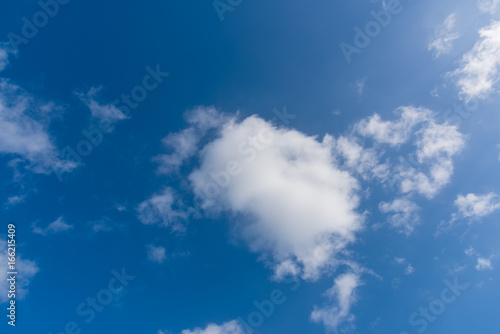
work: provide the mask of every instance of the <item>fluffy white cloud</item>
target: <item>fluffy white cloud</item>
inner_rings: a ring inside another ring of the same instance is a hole
[[[143,223],[148,225],[155,224],[159,224],[165,226],[169,226],[174,230],[179,231],[183,229],[183,219],[187,217],[186,212],[180,211],[173,208],[177,201],[176,202],[175,194],[172,188],[167,187],[162,192],[155,194],[147,200],[139,204],[136,210],[138,215],[138,219]]]
[[[227,210],[240,216],[234,222],[235,229],[248,244],[251,250],[260,254],[273,265],[277,278],[287,274],[301,274],[305,278],[316,278],[321,268],[329,264],[335,254],[344,249],[348,243],[355,241],[355,233],[362,228],[362,218],[356,211],[359,201],[357,194],[359,184],[348,172],[340,170],[334,160],[329,141],[320,142],[297,131],[277,128],[258,117],[252,116],[239,123],[233,120],[227,122],[221,130],[218,138],[206,145],[200,155],[201,166],[189,175],[195,194],[201,200],[203,209],[215,211]]]
[[[237,321],[233,320],[220,325],[214,324],[210,324],[204,329],[200,328],[196,328],[192,330],[183,330],[180,334],[243,334],[245,333],[243,329]]]
[[[477,0],[477,5],[479,9],[483,12],[489,13],[493,15],[494,14],[496,13],[498,9],[500,4],[500,0]]]
[[[333,331],[337,331],[340,325],[344,322],[352,322],[355,316],[351,314],[351,307],[356,301],[355,289],[362,284],[359,275],[352,273],[346,273],[336,278],[334,286],[325,293],[329,299],[329,303],[322,307],[315,306],[314,310],[311,314],[311,319],[316,322],[322,322],[326,328]]]
[[[166,249],[163,247],[159,246],[155,246],[151,244],[147,246],[147,255],[149,260],[153,262],[159,263],[163,263],[166,259]]]
[[[102,90],[102,86],[98,87],[93,87],[86,93],[81,93],[79,92],[75,93],[80,99],[91,111],[92,117],[102,120],[112,122],[120,120],[126,119],[127,117],[121,110],[111,103],[105,104],[101,103],[96,100],[100,91]]]
[[[478,271],[482,271],[487,269],[492,270],[493,268],[492,264],[490,259],[482,258],[484,257],[480,257],[477,259],[477,263],[476,268]]]
[[[28,291],[28,286],[33,278],[39,270],[37,264],[33,261],[25,260],[21,255],[17,254],[16,267],[18,273],[16,283],[16,299],[24,299]],[[5,270],[7,263],[7,244],[6,240],[0,239],[0,262],[4,267],[0,271],[0,303],[4,303],[8,301],[8,297],[9,285],[7,281],[7,270]]]
[[[367,119],[361,121],[355,125],[355,129],[363,136],[368,137],[372,137],[376,142],[380,143],[389,144],[393,146],[402,144],[407,142],[411,135],[415,126],[430,119],[433,113],[430,110],[422,108],[417,108],[409,106],[397,108],[395,113],[399,115],[399,119],[395,121],[383,121],[379,115],[375,114]]]
[[[63,217],[61,216],[55,221],[51,223],[45,228],[43,229],[34,225],[33,228],[33,232],[45,236],[51,234],[55,234],[61,232],[67,231],[74,228],[75,227],[65,222]]]
[[[470,193],[465,196],[461,195],[462,194],[458,195],[454,203],[458,210],[459,216],[466,218],[480,218],[492,213],[500,208],[500,201],[498,197],[495,193],[481,194],[477,195],[472,193]]]
[[[48,133],[48,126],[51,118],[58,113],[58,108],[52,103],[44,103],[35,99],[19,87],[10,83],[4,79],[0,79],[0,127],[2,130],[0,133],[0,153],[20,157],[27,163],[27,168],[36,173],[48,174],[52,171],[62,172],[66,172],[70,171],[76,167],[76,163],[62,160],[61,155],[54,144],[54,141]]]
[[[450,52],[453,46],[453,42],[460,36],[458,33],[451,31],[454,29],[456,22],[456,14],[454,13],[448,16],[445,20],[443,24],[435,31],[435,37],[432,42],[428,46],[428,50],[433,52],[435,58],[437,58],[441,55]]]
[[[418,214],[419,207],[413,202],[407,199],[403,198],[399,198],[389,202],[380,202],[379,207],[380,211],[384,213],[389,213],[391,214],[388,218],[389,223],[395,228],[401,232],[408,235],[412,233],[416,226],[420,224],[420,220]]]
[[[413,165],[407,163],[400,163],[395,165],[391,174],[394,182],[398,183],[401,191],[406,194],[415,192],[428,198],[434,197],[450,180],[453,170],[452,158],[464,148],[465,138],[458,130],[456,126],[436,123],[433,113],[427,109],[408,106],[395,109],[400,118],[393,121],[383,121],[378,113],[357,123],[354,128],[362,136],[372,138],[377,145],[386,144],[393,146],[400,146],[413,139],[413,144],[416,148],[416,160]]]
[[[457,127],[445,124],[437,124],[431,119],[426,126],[418,133],[420,137],[416,142],[418,163],[428,166],[428,174],[425,173],[414,167],[400,167],[399,171],[401,179],[401,188],[404,193],[415,191],[428,198],[434,197],[443,187],[449,183],[454,169],[452,160],[453,156],[460,152],[463,148],[465,144],[465,137],[458,131]]]
[[[338,159],[342,160],[343,164],[350,170],[354,171],[364,179],[368,179],[373,176],[382,182],[386,180],[390,172],[389,167],[387,163],[380,163],[378,154],[376,150],[372,148],[365,148],[354,138],[350,138],[342,136],[336,139],[332,137],[326,137],[326,139],[331,139],[331,143],[334,153]]]
[[[456,83],[460,91],[460,96],[468,101],[473,98],[486,98],[497,89],[495,87],[500,79],[500,57],[498,56],[500,53],[500,21],[493,21],[490,26],[484,27],[479,31],[481,40],[477,42],[471,50],[463,56],[460,67],[447,75],[456,79]]]

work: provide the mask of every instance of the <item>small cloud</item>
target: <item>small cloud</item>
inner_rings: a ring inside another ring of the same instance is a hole
[[[488,13],[492,15],[496,13],[498,9],[500,4],[500,0],[477,0],[476,2],[479,9],[483,12]]]
[[[483,27],[479,32],[480,39],[469,52],[464,55],[461,61],[461,66],[454,71],[447,74],[448,77],[455,78],[456,84],[460,90],[459,95],[467,101],[476,98],[485,99],[492,93],[496,91],[496,85],[500,80],[500,57],[496,56],[500,53],[500,40],[498,37],[500,34],[500,21],[493,21],[490,26]]]
[[[476,268],[478,271],[482,271],[487,269],[492,270],[493,268],[492,264],[490,259],[482,258],[484,257],[480,257],[477,259],[477,263]]]
[[[147,250],[148,260],[158,263],[163,263],[166,259],[167,258],[166,253],[166,249],[163,247],[159,246],[157,247],[151,244],[147,246]]]
[[[136,210],[138,219],[144,224],[148,225],[159,224],[163,226],[170,226],[175,231],[180,231],[184,230],[184,220],[188,217],[188,213],[186,212],[175,210],[174,207],[177,201],[174,192],[172,188],[167,187],[161,192],[156,194],[139,204]]]
[[[469,256],[475,255],[477,253],[473,247],[469,247],[469,248],[465,250],[465,254]]]
[[[116,210],[120,212],[127,211],[127,207],[125,205],[117,204],[115,206]]]
[[[54,234],[62,232],[67,231],[74,228],[75,227],[66,223],[65,224],[63,217],[61,216],[55,221],[50,224],[44,229],[40,228],[35,225],[33,228],[33,232],[42,235],[46,236],[47,235]]]
[[[433,52],[435,58],[437,58],[443,54],[449,53],[452,49],[454,40],[455,40],[461,36],[457,33],[451,31],[454,29],[456,21],[455,15],[457,14],[453,13],[446,18],[443,24],[438,27],[435,32],[435,38],[428,46],[428,50]]]
[[[407,235],[411,234],[414,230],[416,226],[420,225],[420,219],[418,213],[419,207],[413,202],[403,198],[400,198],[388,203],[386,202],[380,202],[379,207],[380,211],[384,213],[392,213],[388,218],[389,223],[400,232]]]
[[[500,209],[500,201],[498,195],[494,193],[482,194],[477,194],[470,193],[465,196],[461,195],[462,194],[458,195],[454,203],[458,210],[458,215],[463,218],[481,218],[490,214],[499,209]]]
[[[340,115],[341,113],[342,112],[338,109],[336,109],[332,111],[332,114],[336,116]]]
[[[400,258],[396,257],[394,258],[396,263],[398,264],[402,264],[406,262],[406,259],[404,258]]]
[[[82,102],[86,104],[91,111],[92,117],[96,118],[100,120],[105,120],[111,122],[122,120],[128,118],[125,114],[112,103],[107,103],[107,104],[99,102],[96,100],[98,96],[102,89],[102,85],[98,87],[93,87],[86,93],[75,92],[75,96],[76,94]]]
[[[211,323],[204,329],[200,328],[196,328],[192,330],[187,329],[182,331],[181,334],[244,334],[245,331],[238,322],[237,320],[233,320],[219,325]],[[158,333],[161,334],[167,334],[165,333]]]
[[[355,291],[362,283],[359,276],[353,273],[347,273],[336,278],[334,286],[325,293],[330,299],[330,303],[323,307],[319,308],[315,305],[314,310],[311,314],[311,319],[315,322],[322,322],[327,329],[333,331],[337,331],[340,325],[345,322],[351,322],[354,320],[354,316],[351,312],[351,307],[357,301]]]
[[[359,95],[363,95],[366,79],[367,78],[362,78],[364,79],[357,80],[355,83],[357,90],[357,91]]]
[[[21,196],[15,195],[17,196],[12,196],[7,199],[6,203],[4,203],[4,206],[7,208],[20,204],[24,202],[27,196],[25,195],[19,195]]]
[[[406,268],[405,271],[405,275],[409,275],[413,274],[415,270],[413,266],[409,263]]]

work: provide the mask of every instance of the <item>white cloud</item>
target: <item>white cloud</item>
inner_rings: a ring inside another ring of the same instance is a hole
[[[9,207],[17,205],[23,203],[25,200],[27,195],[23,194],[25,195],[16,195],[8,197],[8,198],[4,206],[8,208]]]
[[[364,79],[357,80],[355,83],[357,89],[358,95],[362,95],[363,94],[366,80],[366,78],[362,78]]]
[[[173,189],[167,187],[162,192],[155,194],[147,200],[139,204],[136,210],[138,215],[137,217],[142,223],[147,225],[158,224],[165,226],[169,226],[174,230],[179,231],[183,229],[183,224],[182,220],[186,217],[186,213],[181,211],[176,210],[172,207],[177,203]]]
[[[243,329],[237,321],[233,320],[220,325],[214,324],[210,324],[204,329],[200,328],[196,328],[192,330],[183,330],[180,334],[243,334],[245,333]]]
[[[24,91],[19,87],[10,83],[4,79],[0,79],[0,127],[2,130],[0,133],[0,154],[12,155],[21,157],[23,161],[28,163],[27,168],[35,173],[47,174],[52,171],[63,172],[68,172],[76,167],[76,163],[62,160],[53,140],[48,132],[48,125],[51,119],[60,110],[52,103],[46,103],[38,101]]]
[[[456,84],[460,90],[460,96],[468,101],[473,98],[485,99],[497,89],[495,87],[500,79],[500,57],[498,56],[500,52],[500,21],[493,21],[490,26],[484,27],[479,31],[481,40],[477,42],[471,50],[463,56],[460,67],[447,75],[456,79]]]
[[[477,195],[472,193],[470,193],[465,196],[461,195],[462,194],[458,195],[454,203],[458,209],[458,213],[461,217],[466,218],[479,218],[483,217],[492,213],[500,208],[500,202],[499,197],[495,193],[481,194]]]
[[[375,114],[367,119],[364,119],[355,125],[355,130],[365,137],[372,137],[377,142],[387,144],[394,146],[406,143],[409,139],[416,125],[427,121],[432,117],[432,113],[429,109],[411,107],[410,106],[396,108],[395,113],[399,115],[399,119],[395,121],[383,121],[379,115]]]
[[[411,266],[413,265],[409,263],[406,268],[405,271],[405,275],[409,275],[413,274],[415,270],[413,266]]]
[[[157,172],[167,174],[178,170],[185,160],[197,154],[199,141],[206,135],[208,131],[219,127],[230,119],[225,113],[220,113],[213,107],[204,108],[198,107],[185,114],[186,121],[190,124],[189,128],[167,135],[162,141],[164,147],[172,153],[155,156],[154,160],[160,164]]]
[[[479,9],[483,12],[492,14],[492,15],[496,13],[500,4],[500,0],[477,0],[476,2]]]
[[[0,72],[4,70],[7,66],[9,64],[8,55],[9,51],[5,48],[5,45],[2,45],[0,42]]]
[[[355,138],[351,138],[340,136],[339,138],[335,139],[331,136],[331,142],[333,150],[337,157],[338,158],[342,159],[345,166],[354,171],[365,179],[369,178],[372,176],[376,177],[379,181],[384,181],[387,179],[389,172],[389,166],[385,163],[380,163],[377,151],[371,148],[365,148],[358,143]]]
[[[487,269],[492,270],[493,268],[493,267],[490,260],[482,257],[480,257],[477,259],[477,263],[476,268],[478,271],[482,271]]]
[[[159,246],[157,247],[151,244],[147,246],[147,255],[149,260],[153,262],[159,263],[163,263],[166,259],[166,249],[163,247]]]
[[[128,118],[121,110],[111,103],[105,104],[101,103],[96,100],[102,88],[101,86],[97,87],[93,87],[86,93],[81,93],[79,92],[75,93],[83,103],[85,103],[91,111],[92,117],[102,120],[113,122],[121,120]]]
[[[326,328],[333,331],[337,331],[340,325],[344,322],[352,322],[355,316],[351,314],[351,307],[356,301],[355,289],[362,284],[360,278],[357,274],[351,273],[346,273],[336,278],[334,286],[325,293],[329,299],[329,302],[326,306],[320,307],[315,306],[314,310],[311,314],[311,319],[316,322],[322,322]]]
[[[401,166],[398,170],[401,181],[401,190],[405,193],[415,191],[428,198],[433,198],[443,187],[449,183],[454,170],[452,157],[461,151],[465,145],[465,137],[458,131],[457,127],[445,124],[437,124],[431,119],[426,126],[418,133],[420,136],[416,143],[418,163],[428,165],[428,175],[416,168]]]
[[[200,155],[201,166],[189,176],[195,193],[202,202],[202,208],[211,211],[227,210],[239,216],[234,224],[236,231],[248,244],[252,251],[260,253],[274,268],[277,279],[286,274],[301,274],[305,278],[315,279],[322,268],[330,264],[335,254],[344,249],[348,243],[355,241],[355,233],[362,228],[362,217],[356,211],[359,201],[357,194],[358,182],[348,173],[339,169],[334,160],[328,141],[320,142],[297,131],[277,128],[258,117],[252,116],[239,123],[233,120],[224,125],[218,138],[205,146]]]
[[[27,294],[30,282],[39,270],[37,264],[33,261],[25,260],[21,255],[17,254],[16,263],[16,269],[18,273],[16,281],[16,299],[23,300]],[[5,270],[8,262],[7,255],[7,241],[3,239],[0,239],[0,262],[4,267],[0,271],[0,303],[4,303],[8,301],[8,297],[9,285],[7,279],[7,270]]]
[[[404,198],[399,198],[389,202],[380,202],[379,207],[380,211],[384,213],[392,213],[388,218],[389,223],[395,228],[399,231],[408,235],[412,233],[416,226],[420,224],[420,219],[417,212],[418,212],[419,208],[415,203]]]
[[[63,217],[61,216],[55,221],[51,223],[45,228],[44,229],[40,228],[35,225],[33,227],[33,232],[42,235],[46,236],[47,235],[54,234],[62,232],[67,231],[74,228],[75,227],[65,222]]]
[[[393,121],[383,121],[378,113],[357,123],[354,128],[356,132],[366,137],[373,138],[377,148],[382,144],[399,147],[412,139],[417,159],[412,166],[406,160],[396,165],[391,174],[392,181],[397,182],[402,192],[406,194],[416,192],[428,198],[434,197],[442,187],[449,183],[453,170],[452,158],[463,149],[465,142],[464,136],[458,131],[457,127],[446,124],[437,124],[432,111],[422,108],[408,106],[395,109],[400,118]]]
[[[433,52],[435,58],[438,58],[440,55],[445,54],[450,52],[453,46],[453,42],[460,36],[458,33],[451,31],[454,29],[456,22],[456,14],[454,13],[448,16],[445,20],[443,24],[438,27],[435,32],[435,37],[433,41],[428,45],[428,50]]]

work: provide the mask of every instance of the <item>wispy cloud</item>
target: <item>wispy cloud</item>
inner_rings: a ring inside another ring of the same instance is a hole
[[[148,260],[158,263],[163,263],[166,259],[167,258],[166,253],[166,249],[163,247],[159,246],[155,246],[151,244],[147,246],[147,252]]]
[[[435,36],[431,43],[428,46],[428,50],[433,52],[435,59],[442,55],[450,52],[453,46],[453,42],[460,37],[460,34],[456,32],[453,32],[456,22],[456,14],[454,13],[448,16],[445,20],[443,24],[438,27],[435,32]]]
[[[102,90],[102,86],[90,88],[87,93],[75,92],[75,93],[83,103],[85,103],[90,110],[93,117],[102,120],[110,122],[114,122],[128,118],[125,114],[112,103],[102,103],[97,100],[99,94]]]
[[[311,319],[316,322],[322,322],[326,328],[333,331],[337,331],[342,323],[347,322],[351,322],[354,320],[354,316],[351,312],[351,307],[357,300],[355,292],[357,287],[363,284],[357,274],[351,273],[346,273],[336,278],[334,285],[331,289],[326,292],[329,302],[328,304],[322,307],[315,307],[313,312],[311,314]]]
[[[220,325],[214,324],[208,324],[206,328],[202,329],[203,328],[197,328],[190,330],[187,329],[182,331],[181,334],[245,334],[244,330],[236,320],[233,320]]]
[[[379,207],[380,211],[387,214],[387,213],[391,214],[388,218],[388,220],[391,225],[402,233],[409,235],[413,232],[416,226],[420,224],[420,219],[418,214],[419,208],[415,203],[405,198],[399,198],[389,202],[380,202]]]
[[[496,13],[500,5],[500,0],[477,0],[476,2],[479,9],[483,12],[488,13],[492,15]]]
[[[33,232],[37,234],[44,235],[44,236],[58,233],[70,230],[74,228],[75,227],[65,222],[63,217],[61,216],[55,221],[49,224],[46,228],[42,228],[38,227],[35,224],[33,227]]]

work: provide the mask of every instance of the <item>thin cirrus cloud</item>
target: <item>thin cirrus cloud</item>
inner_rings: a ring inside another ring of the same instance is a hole
[[[90,110],[93,117],[103,121],[114,122],[128,118],[125,114],[112,103],[103,103],[98,101],[99,94],[102,90],[102,86],[97,87],[91,87],[87,93],[75,92],[75,93],[79,98]]]
[[[459,95],[467,101],[474,98],[485,99],[496,91],[496,86],[500,78],[500,58],[498,55],[500,52],[500,21],[494,21],[488,26],[484,27],[479,31],[480,39],[469,52],[463,56],[460,67],[446,75],[454,79],[459,90]]]
[[[444,23],[437,28],[435,32],[435,36],[428,46],[428,50],[433,52],[434,57],[437,58],[444,54],[449,53],[453,47],[453,43],[456,39],[460,37],[460,34],[456,32],[453,32],[456,22],[456,14],[452,13],[445,19]]]
[[[48,225],[47,227],[43,228],[41,228],[35,225],[33,227],[33,232],[44,236],[55,234],[73,229],[75,227],[72,225],[68,224],[65,222],[63,217],[61,216],[53,222]]]
[[[356,289],[363,284],[358,274],[352,273],[347,273],[337,277],[335,280],[334,286],[326,292],[326,296],[329,300],[329,303],[321,307],[315,306],[314,310],[311,314],[311,319],[316,322],[322,322],[327,329],[336,332],[342,324],[354,321],[354,316],[351,312],[351,308],[357,299],[356,294]]]
[[[500,5],[500,0],[477,0],[477,5],[479,9],[483,12],[487,13],[492,14],[492,15],[496,13]]]

